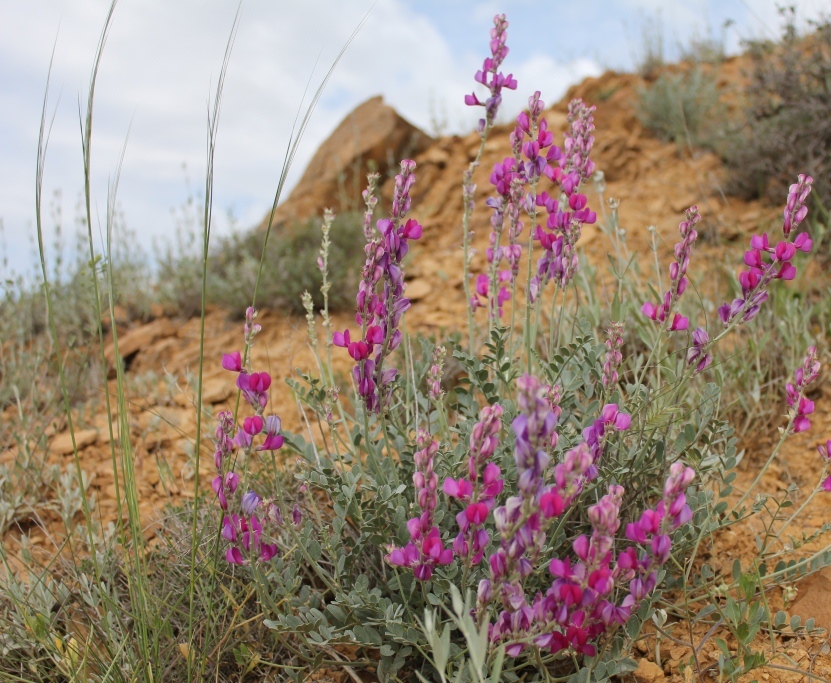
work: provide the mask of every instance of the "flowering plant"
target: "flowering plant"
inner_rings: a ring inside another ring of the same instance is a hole
[[[216,493],[227,562],[251,571],[270,613],[267,622],[291,656],[307,663],[343,644],[378,653],[376,675],[389,681],[426,660],[439,678],[462,671],[465,657],[481,672],[487,664],[498,677],[506,657],[513,661],[507,681],[520,675],[565,680],[577,675],[602,680],[634,668],[627,651],[660,602],[673,604],[664,591],[688,576],[703,537],[762,509],[757,499],[750,510],[743,506],[777,451],[729,514],[724,499],[737,462],[736,439],[718,413],[719,386],[699,380],[714,364],[716,343],[758,314],[774,281],[794,279],[796,251],[810,252],[812,239],[796,230],[806,218],[811,179],[801,175],[788,196],[781,243],[771,246],[767,235],[753,237],[739,280],[743,295],[717,310],[724,329],[713,335],[681,307],[691,276],[700,214],[695,206],[687,211],[669,270],[669,287],[658,302],[631,302],[629,320],[618,304],[603,341],[575,312],[570,340],[553,325],[560,291],[559,321],[581,265],[577,252],[583,228],[598,221],[581,189],[593,173],[594,107],[573,100],[562,146],[556,146],[537,91],[509,134],[514,155],[493,166],[487,272],[469,275],[469,218],[473,208],[475,162],[465,176],[464,265],[469,314],[468,345],[422,343],[421,358],[413,353],[402,322],[411,304],[406,295],[405,258],[424,230],[411,214],[417,163],[404,159],[394,180],[389,215],[374,222],[378,177],[370,176],[365,198],[366,259],[356,300],[356,330],[331,331],[324,309],[328,360],[334,346],[350,357],[355,404],[344,405],[329,362],[317,357],[322,376],[291,383],[305,411],[313,412],[322,431],[308,439],[281,431],[281,419],[268,413],[270,376],[250,368],[250,349],[258,329],[253,308],[246,314],[244,351],[224,355],[222,366],[233,373],[250,415],[239,419],[223,412],[216,430]],[[517,88],[517,80],[498,71],[507,55],[507,20],[496,16],[489,57],[475,79],[491,91],[485,102],[469,94],[465,103],[486,109],[480,128],[483,143],[492,128],[503,88]],[[267,498],[249,486],[249,464],[262,452],[288,448],[302,457],[294,485]],[[782,438],[809,428],[813,404],[805,393],[821,368],[813,348],[787,387],[788,419]],[[653,338],[649,357],[631,357],[624,341],[629,325]],[[444,385],[448,349],[467,375],[457,385]],[[454,641],[434,610],[451,600],[455,608],[445,610],[460,628]],[[552,302],[548,343],[537,333],[545,298]],[[316,317],[309,302],[309,337],[317,354]],[[710,584],[691,580],[687,590],[703,594]],[[478,329],[473,314],[481,306],[488,310]],[[319,263],[326,283],[326,247]],[[290,516],[283,513],[290,498],[297,499]],[[674,373],[669,390],[663,380],[670,368]],[[510,324],[501,321],[510,303]],[[828,477],[817,490],[831,488]]]

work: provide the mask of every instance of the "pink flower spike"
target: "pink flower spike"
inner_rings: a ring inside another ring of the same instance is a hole
[[[822,488],[827,492],[831,492],[831,476],[827,476],[823,481],[821,485]]]
[[[238,350],[229,354],[224,354],[222,360],[222,367],[227,370],[234,372],[240,372],[242,369],[242,363],[241,354]]]

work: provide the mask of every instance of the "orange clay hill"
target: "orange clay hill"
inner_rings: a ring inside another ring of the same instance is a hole
[[[417,164],[411,214],[425,226],[422,239],[415,243],[406,261],[407,295],[414,303],[405,318],[408,332],[439,336],[462,328],[467,320],[462,270],[462,177],[481,144],[477,132],[431,139],[375,96],[355,109],[316,153],[297,186],[275,212],[272,239],[280,239],[280,227],[287,222],[321,216],[325,207],[338,211],[358,207],[367,171],[381,173],[380,207],[389,205],[397,159],[412,157]],[[587,189],[590,204],[602,218],[614,199],[629,249],[649,268],[653,225],[663,262],[677,236],[677,227],[689,205],[697,204],[704,219],[697,251],[703,262],[726,255],[738,265],[750,232],[777,219],[782,198],[750,202],[724,195],[725,170],[715,153],[662,142],[640,124],[635,111],[637,89],[645,84],[640,76],[610,72],[572,87],[565,97],[545,112],[556,141],[563,139],[568,101],[577,97],[596,106],[593,158],[606,180],[602,198],[590,182]],[[130,401],[129,425],[136,450],[138,491],[148,539],[152,539],[166,504],[193,496],[196,411],[194,398],[199,349],[199,322],[160,315],[148,323],[119,330],[119,348],[126,362]],[[286,430],[307,432],[307,424],[290,389],[281,379],[294,375],[295,369],[315,371],[305,318],[263,308],[258,320],[263,326],[252,355],[254,366],[273,374],[272,400]],[[211,454],[212,415],[233,406],[236,399],[233,375],[221,369],[221,354],[241,347],[242,324],[230,318],[242,312],[210,309],[206,322],[201,478],[207,488],[214,473]],[[116,509],[107,420],[102,399],[78,414],[76,439],[102,521],[113,521]],[[772,492],[792,481],[809,490],[822,468],[814,448],[822,435],[831,433],[831,391],[825,386],[811,434],[789,441],[782,459],[788,466],[771,467],[761,488]],[[472,219],[473,273],[483,272],[490,220],[485,206],[492,166],[510,154],[508,124],[493,129],[475,176],[477,208]],[[817,617],[821,626],[831,626],[831,575],[820,574],[802,584],[793,613]],[[598,266],[600,297],[612,279],[605,265],[612,243],[596,224],[585,226],[580,244],[583,258]],[[753,554],[753,529],[731,530],[711,553],[727,571],[735,558]],[[741,58],[732,58],[716,67],[722,96],[728,107],[736,101],[741,82]],[[50,459],[70,465],[73,448],[64,421],[57,417],[50,431]],[[827,499],[820,499],[806,512],[806,527],[817,527],[826,520]],[[333,353],[334,373],[348,383],[350,360],[345,353]],[[660,680],[665,671],[645,660],[638,680]],[[352,314],[333,315],[333,330],[355,325]],[[688,655],[668,642],[667,674],[672,662]],[[32,541],[49,545],[50,520],[45,520],[46,532],[33,531]],[[754,447],[763,452],[770,441],[763,434],[744,461],[752,461]],[[793,655],[800,660],[809,655],[804,643]],[[753,475],[745,470],[736,484],[748,484]],[[14,447],[0,456],[5,462],[15,457]],[[112,364],[115,354],[110,341],[105,354]],[[828,658],[823,656],[820,668],[831,674]],[[800,286],[813,286],[810,272]]]

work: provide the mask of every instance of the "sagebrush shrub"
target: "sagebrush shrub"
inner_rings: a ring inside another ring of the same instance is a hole
[[[831,206],[831,97],[831,21],[826,18],[812,23],[812,32],[803,36],[798,34],[795,25],[793,10],[785,14],[785,23],[780,41],[758,41],[748,43],[748,53],[751,59],[750,80],[745,93],[746,105],[743,111],[743,130],[725,150],[729,171],[728,190],[743,196],[771,199],[782,194],[786,190],[787,179],[801,173],[809,173],[815,180],[815,201],[826,210]]]
[[[690,145],[698,147],[717,148],[722,132],[721,128],[725,110],[721,102],[715,74],[700,65],[695,65],[677,73],[662,73],[654,82],[638,89],[637,114],[642,124],[663,139],[684,146]]]

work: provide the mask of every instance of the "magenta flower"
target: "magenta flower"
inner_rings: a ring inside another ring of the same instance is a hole
[[[616,431],[626,431],[631,424],[631,415],[621,412],[616,404],[607,404],[602,409],[601,416],[582,432],[582,437],[593,457],[593,463],[588,471],[589,478],[594,479],[598,473],[596,464],[602,456],[604,446],[610,435]]]
[[[579,188],[594,171],[595,166],[589,157],[594,141],[593,107],[587,107],[580,98],[570,101],[568,114],[569,130],[565,136],[563,149],[552,145],[545,156],[549,164],[543,170],[544,174],[559,185],[562,200],[567,200],[568,211],[561,208],[561,201],[543,192],[536,199],[537,205],[545,207],[548,214],[546,227],[553,232],[547,233],[538,225],[535,236],[545,251],[537,265],[537,276],[542,286],[552,279],[561,287],[566,287],[576,273],[579,263],[576,245],[581,235],[583,225],[596,223],[596,213],[588,209],[586,196],[578,193]]]
[[[243,368],[241,352],[235,352],[222,356],[222,367],[238,373],[236,383],[246,401],[253,409],[255,414],[244,418],[241,428],[236,427],[232,413],[228,412],[219,413],[216,426],[214,461],[218,473],[211,483],[222,510],[228,510],[229,500],[241,483],[239,475],[231,470],[225,471],[226,465],[234,448],[240,448],[248,458],[254,453],[254,438],[265,433],[262,445],[255,450],[274,450],[283,446],[283,438],[279,433],[281,426],[280,418],[275,415],[264,417],[263,412],[268,402],[268,393],[271,383],[271,376],[265,372],[249,372]],[[282,516],[278,507],[271,501],[263,502],[256,492],[249,490],[241,496],[240,504],[241,515],[234,514],[223,518],[221,536],[230,543],[225,555],[228,562],[234,564],[247,564],[249,555],[266,562],[277,554],[277,545],[267,543],[261,540],[263,528],[259,518],[254,514],[261,506],[267,511],[263,520],[281,524]],[[246,311],[244,330],[246,348],[250,348],[254,338],[261,328],[255,321],[256,311],[249,307]]]
[[[434,511],[437,504],[437,490],[438,478],[433,467],[433,459],[438,450],[438,443],[430,438],[429,433],[420,429],[417,436],[417,444],[420,450],[413,454],[416,470],[413,476],[413,482],[416,493],[416,500],[422,512],[419,516],[411,518],[407,523],[407,528],[411,541],[402,548],[391,546],[385,559],[390,565],[412,568],[414,575],[418,580],[425,581],[430,579],[435,566],[452,563],[454,553],[452,548],[445,548],[442,542],[439,529],[434,523]]]
[[[221,536],[231,544],[226,551],[226,559],[229,563],[241,565],[248,564],[245,554],[250,554],[260,561],[266,562],[272,559],[278,552],[277,545],[263,542],[261,538],[263,531],[262,525],[256,514],[249,517],[234,514],[223,518]]]
[[[239,476],[233,472],[227,472],[224,476],[220,475],[216,476],[212,481],[212,487],[218,498],[221,509],[227,510],[228,506],[227,498],[226,494],[233,494],[236,490],[239,484]]]
[[[257,410],[262,410],[267,405],[268,399],[268,392],[271,382],[271,377],[267,372],[255,373],[249,374],[242,370],[237,377],[237,385],[246,401]]]
[[[725,303],[717,310],[725,328],[734,323],[741,324],[748,322],[755,317],[768,297],[767,287],[774,279],[791,280],[796,276],[796,268],[791,262],[798,250],[808,254],[812,248],[812,241],[806,233],[799,233],[791,243],[790,235],[807,216],[806,200],[811,191],[813,181],[810,176],[800,175],[797,183],[790,186],[786,207],[784,213],[783,234],[786,239],[772,247],[767,234],[752,236],[750,243],[750,249],[745,253],[744,262],[750,269],[739,274],[739,282],[742,289],[742,297],[734,299],[732,303]]]
[[[256,415],[254,416],[245,418],[243,422],[243,429],[245,433],[251,436],[254,436],[260,433],[265,425],[265,422],[261,416]]]
[[[798,177],[798,182],[790,186],[786,206],[784,210],[783,233],[787,239],[790,234],[807,216],[808,210],[805,204],[806,200],[812,189],[813,178],[800,173]]]
[[[240,372],[242,369],[242,361],[241,354],[238,350],[229,354],[224,354],[222,358],[222,367],[227,370],[235,372]]]
[[[467,563],[475,565],[483,558],[485,549],[490,540],[489,534],[482,527],[494,505],[495,498],[503,492],[504,484],[499,466],[489,460],[498,444],[503,409],[498,403],[484,408],[480,411],[479,420],[474,426],[469,440],[470,452],[468,463],[468,476],[457,479],[446,478],[443,484],[443,490],[445,494],[465,504],[465,508],[455,517],[461,530],[453,544],[454,552]],[[478,474],[482,470],[481,482]]]

